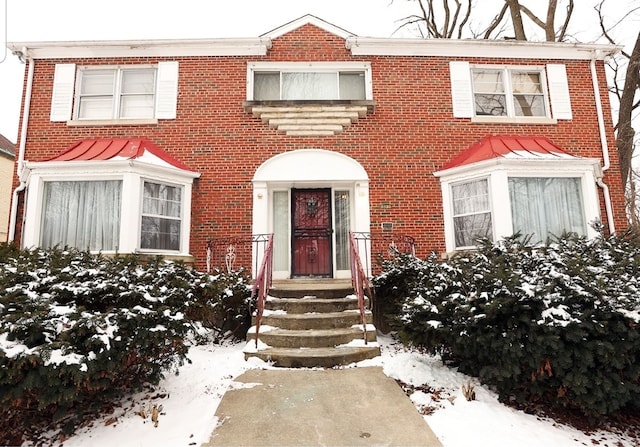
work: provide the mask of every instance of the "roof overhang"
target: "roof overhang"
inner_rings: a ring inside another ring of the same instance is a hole
[[[21,58],[45,59],[66,58],[74,58],[141,57],[239,56],[257,56],[266,55],[268,50],[271,46],[271,39],[267,37],[252,38],[189,39],[163,40],[138,40],[86,41],[18,42],[9,42],[7,46],[14,54]]]
[[[353,55],[408,56],[457,57],[488,57],[524,59],[600,60],[604,60],[620,51],[623,47],[614,45],[573,43],[539,42],[508,40],[464,39],[421,39],[349,37],[346,41],[346,45]]]

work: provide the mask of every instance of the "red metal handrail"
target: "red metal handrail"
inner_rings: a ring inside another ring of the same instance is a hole
[[[252,290],[252,298],[257,295],[255,333],[255,339],[256,349],[258,346],[258,341],[260,324],[269,290],[271,286],[272,280],[273,240],[273,236],[271,233],[268,237],[263,256],[260,268],[256,276]]]
[[[373,298],[370,282],[363,268],[353,231],[349,233],[350,243],[350,261],[352,284],[358,300],[358,304],[363,328],[364,345],[368,344],[367,335],[367,325],[365,309],[364,292],[366,290],[371,301]]]

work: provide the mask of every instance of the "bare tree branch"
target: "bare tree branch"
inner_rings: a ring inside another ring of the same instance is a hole
[[[502,8],[500,12],[494,18],[489,26],[484,33],[484,39],[489,39],[492,33],[500,24],[504,18],[506,13],[509,8],[509,4],[505,3]]]

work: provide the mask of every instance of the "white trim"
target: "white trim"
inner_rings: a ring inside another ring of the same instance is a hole
[[[126,57],[188,57],[211,56],[259,56],[266,55],[268,50],[271,46],[271,40],[267,38],[224,38],[220,39],[192,39],[158,40],[76,41],[28,42],[14,42],[8,43],[8,47],[16,54],[35,59],[66,59]]]
[[[344,39],[355,35],[354,34],[344,29],[329,23],[313,15],[307,14],[270,31],[262,35],[262,37],[267,37],[271,39],[275,39],[305,25],[310,24]]]
[[[409,56],[468,57],[476,57],[557,60],[591,60],[596,53],[598,60],[603,60],[619,52],[623,47],[613,45],[543,42],[537,42],[506,40],[462,39],[431,39],[377,38],[349,37],[346,43],[347,48],[351,50],[352,55]]]
[[[254,78],[253,73],[262,71],[285,72],[328,72],[333,73],[353,71],[358,72],[363,71],[365,76],[365,100],[373,100],[372,73],[371,62],[351,62],[347,61],[341,62],[320,61],[298,62],[247,62],[247,88],[246,99],[249,101],[253,100]]]

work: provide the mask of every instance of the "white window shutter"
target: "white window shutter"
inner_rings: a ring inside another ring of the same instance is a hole
[[[179,63],[176,61],[170,61],[168,62],[159,62],[157,70],[156,105],[156,119],[175,119],[177,106]]]
[[[566,66],[563,64],[548,64],[546,67],[552,113],[553,118],[568,120],[572,119],[572,113],[567,74],[566,71]]]
[[[457,118],[470,118],[474,116],[474,105],[471,81],[471,75],[469,63],[462,61],[450,61],[450,68],[451,90],[452,97],[453,115]]]
[[[50,120],[54,122],[67,121],[71,119],[74,92],[75,76],[75,64],[56,64],[55,68],[52,94],[51,101]]]

